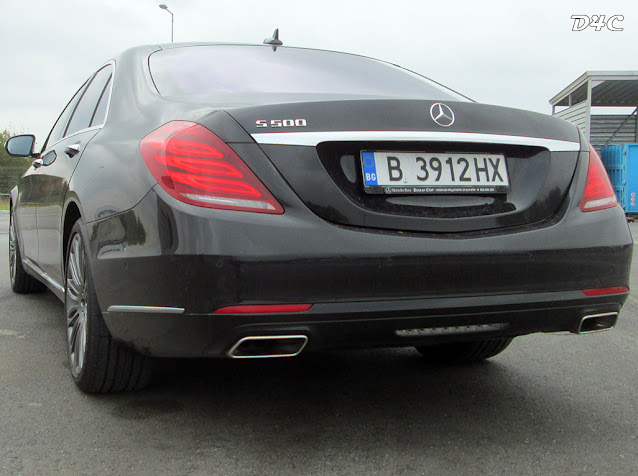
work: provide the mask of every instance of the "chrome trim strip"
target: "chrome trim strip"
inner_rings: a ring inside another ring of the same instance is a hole
[[[107,312],[139,313],[147,313],[170,314],[180,314],[184,313],[185,309],[184,308],[168,307],[143,306],[117,305],[113,305],[108,307]]]
[[[248,359],[269,358],[292,357],[299,355],[307,345],[308,341],[308,337],[305,335],[278,335],[274,336],[249,336],[241,339],[228,351],[227,355],[234,359]],[[285,340],[288,339],[303,339],[303,343],[297,352],[289,354],[256,355],[242,356],[237,356],[233,354],[240,346],[243,342],[254,340]]]
[[[534,137],[478,133],[438,131],[331,131],[329,132],[294,132],[272,133],[256,133],[252,134],[253,139],[260,144],[310,146],[315,146],[321,142],[332,141],[425,141],[448,142],[471,142],[534,146],[544,147],[553,152],[564,151],[579,151],[581,147],[580,142],[575,142]]]
[[[59,284],[54,280],[46,273],[39,268],[35,263],[28,258],[23,258],[23,264],[28,266],[31,270],[37,274],[43,279],[45,280],[52,286],[60,292],[64,294],[65,292],[65,288]]]

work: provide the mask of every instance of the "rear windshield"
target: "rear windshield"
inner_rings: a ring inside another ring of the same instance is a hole
[[[264,93],[281,94],[332,95],[468,101],[467,98],[428,79],[388,63],[356,55],[309,49],[278,47],[275,52],[268,46],[215,45],[174,48],[153,53],[149,61],[151,74],[158,90],[163,96],[172,97],[223,95],[223,93]]]

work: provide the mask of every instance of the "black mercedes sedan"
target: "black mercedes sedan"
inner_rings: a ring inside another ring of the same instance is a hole
[[[613,328],[627,295],[633,240],[600,159],[574,124],[541,114],[477,103],[422,76],[383,61],[337,52],[263,45],[173,44],[132,48],[105,64],[82,85],[59,116],[40,152],[35,152],[33,135],[14,136],[5,146],[11,155],[33,157],[33,164],[10,195],[10,274],[13,291],[26,294],[47,287],[65,303],[69,362],[74,381],[84,392],[110,392],[142,388],[150,381],[152,357],[227,357],[236,359],[288,357],[315,350],[412,345],[430,361],[460,363],[490,358],[505,349],[515,336],[538,332],[582,333]]]

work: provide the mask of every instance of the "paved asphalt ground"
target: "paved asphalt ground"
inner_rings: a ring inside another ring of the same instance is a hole
[[[156,384],[141,393],[86,397],[75,388],[69,375],[66,353],[62,304],[50,292],[28,296],[14,295],[9,287],[6,243],[0,247],[0,474],[351,474],[590,474],[623,475],[638,474],[638,265],[634,263],[632,292],[616,330],[590,335],[536,335],[517,338],[507,351],[487,363],[464,367],[437,367],[425,365],[413,349],[326,353],[271,361],[163,361]],[[8,212],[0,212],[0,243],[7,242]],[[632,225],[635,237],[638,225]]]

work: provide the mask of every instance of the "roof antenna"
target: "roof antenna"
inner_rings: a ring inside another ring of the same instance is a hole
[[[274,30],[272,37],[268,38],[263,41],[264,44],[271,45],[273,49],[273,51],[276,51],[277,47],[283,45],[283,43],[279,38],[279,30],[278,28]]]

